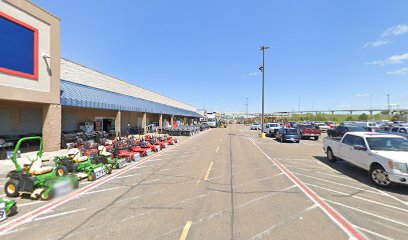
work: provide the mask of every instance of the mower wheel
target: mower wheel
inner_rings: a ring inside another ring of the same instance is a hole
[[[96,180],[96,174],[93,172],[89,174],[87,178],[89,180],[87,181],[92,181]]]
[[[66,166],[60,165],[62,166],[58,166],[56,169],[57,176],[62,177],[60,176],[64,176],[68,174],[68,170]]]
[[[11,180],[7,181],[4,187],[4,190],[7,196],[10,197],[18,197],[19,195],[19,181],[15,179],[9,179]]]
[[[54,195],[53,191],[51,191],[47,193],[46,194],[47,188],[41,195],[41,199],[45,201],[52,199]]]
[[[108,164],[106,167],[106,172],[107,174],[111,174],[112,173],[112,169]]]
[[[118,166],[116,162],[115,164],[110,165],[113,166],[110,168],[117,169],[118,169]]]
[[[14,204],[7,213],[8,216],[12,216],[16,215],[18,211],[17,210],[17,204]]]

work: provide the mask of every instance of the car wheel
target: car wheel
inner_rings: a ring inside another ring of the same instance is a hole
[[[330,162],[334,163],[338,160],[337,159],[334,155],[330,147],[327,151],[327,158]]]
[[[316,142],[319,138],[320,137],[315,137],[314,139]]]
[[[389,178],[388,174],[385,170],[381,165],[376,165],[372,166],[369,172],[370,179],[377,185],[383,187],[389,187],[391,184],[392,183],[390,179]]]

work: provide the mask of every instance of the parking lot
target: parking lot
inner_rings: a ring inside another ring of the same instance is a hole
[[[19,213],[0,225],[2,239],[49,239],[184,239],[347,239],[351,237],[359,239],[405,239],[408,232],[408,188],[400,185],[390,189],[379,189],[369,182],[366,172],[341,161],[334,164],[328,162],[322,149],[322,140],[303,140],[299,143],[281,143],[271,138],[259,139],[257,131],[251,131],[248,126],[231,125],[225,129],[211,129],[194,136],[181,138],[181,143],[115,172],[111,175],[93,182],[82,181],[78,190],[65,197],[48,202],[17,198]]]

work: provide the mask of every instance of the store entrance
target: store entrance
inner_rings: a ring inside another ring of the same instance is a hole
[[[115,132],[115,120],[114,118],[96,117],[95,120],[95,130],[98,131],[104,131],[108,133],[113,132]]]

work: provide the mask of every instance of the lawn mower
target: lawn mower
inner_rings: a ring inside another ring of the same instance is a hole
[[[13,200],[11,200],[0,198],[0,222],[4,221],[5,220],[10,216],[17,214],[17,205],[15,201]]]
[[[150,148],[146,147],[144,148],[138,144],[136,144],[131,141],[129,141],[128,146],[128,148],[130,151],[139,153],[142,157],[149,156],[153,153],[152,152]]]
[[[91,156],[81,156],[81,151],[77,148],[73,148],[68,151],[68,156],[60,157],[55,157],[54,160],[55,164],[58,168],[57,173],[60,176],[65,175],[68,173],[72,173],[76,175],[80,180],[87,178],[89,181],[93,181],[107,174],[112,174],[112,168],[108,165],[92,163]]]
[[[147,135],[145,139],[151,143],[151,144],[155,145],[159,145],[161,148],[162,149],[169,147],[167,146],[169,145],[167,141],[162,141],[158,140],[158,138],[149,135],[148,137]]]
[[[141,158],[141,154],[138,152],[133,152],[128,150],[127,144],[116,142],[114,145],[114,147],[110,149],[111,154],[112,152],[112,157],[115,158],[126,158],[128,162],[136,161],[134,162],[136,162],[140,160]]]
[[[161,149],[160,145],[155,145],[150,142],[151,141],[147,141],[143,138],[139,140],[137,144],[138,144],[143,148],[150,148],[152,151],[157,152],[161,150]]]
[[[44,166],[41,158],[43,153],[43,142],[42,137],[26,137],[19,140],[16,145],[13,153],[12,160],[16,168],[16,169],[8,173],[7,176],[9,178],[4,187],[5,192],[8,197],[17,197],[21,194],[30,194],[31,198],[37,199],[41,197],[42,200],[47,200],[55,196],[59,196],[67,193],[78,187],[79,183],[78,179],[72,175],[64,175],[60,177],[57,172],[58,172],[60,168],[54,168],[50,166]],[[39,150],[34,159],[30,159],[29,163],[24,164],[24,169],[22,169],[17,160],[17,153],[21,145],[25,141],[31,141],[34,140],[40,140]]]
[[[108,165],[114,169],[118,169],[122,168],[126,166],[128,161],[126,158],[118,157],[113,157],[111,152],[109,152],[107,151],[105,146],[100,145],[99,147],[98,145],[98,153],[96,154],[91,154],[92,161],[99,164],[100,163],[107,165]]]

